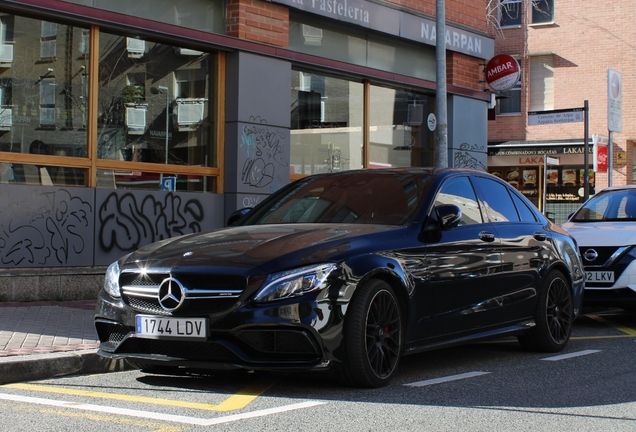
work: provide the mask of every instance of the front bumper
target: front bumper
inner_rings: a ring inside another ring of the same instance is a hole
[[[238,368],[271,370],[323,369],[339,362],[337,355],[342,338],[342,320],[333,308],[321,304],[314,297],[295,302],[280,302],[276,304],[258,307],[246,304],[229,312],[204,316],[208,319],[209,335],[205,341],[178,340],[169,338],[151,339],[138,337],[135,332],[135,316],[143,312],[136,311],[119,299],[112,298],[102,290],[99,296],[95,319],[95,325],[100,343],[99,352],[103,356],[128,359],[136,363],[155,364],[170,366],[181,366],[200,369],[217,369]]]

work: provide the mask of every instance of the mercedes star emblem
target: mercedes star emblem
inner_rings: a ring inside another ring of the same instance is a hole
[[[169,276],[168,278],[164,279],[159,287],[158,296],[158,301],[162,308],[168,311],[173,311],[181,306],[185,298],[185,293],[183,285],[177,280]]]

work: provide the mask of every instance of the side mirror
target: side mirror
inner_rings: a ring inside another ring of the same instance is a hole
[[[457,226],[461,221],[463,215],[462,212],[458,206],[450,204],[437,205],[434,210],[436,213],[440,226],[442,230],[448,230]]]
[[[429,219],[424,226],[418,237],[419,240],[423,242],[439,242],[442,237],[442,231],[449,230],[459,224],[462,218],[462,211],[455,205],[447,204],[443,204],[435,207]]]
[[[245,215],[251,210],[251,207],[248,207],[237,210],[231,214],[227,221],[227,226],[231,226]]]

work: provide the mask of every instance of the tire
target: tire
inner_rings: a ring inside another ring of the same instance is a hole
[[[534,316],[536,324],[529,332],[518,337],[519,341],[523,347],[534,351],[549,352],[559,352],[566,346],[571,334],[574,316],[573,309],[572,289],[568,281],[562,272],[556,270],[549,273],[542,283],[539,294]]]
[[[381,387],[389,383],[398,366],[403,346],[403,322],[398,300],[393,290],[388,283],[380,280],[370,280],[361,286],[349,305],[345,318],[344,329],[345,358],[339,374],[344,384],[351,386],[373,388]]]

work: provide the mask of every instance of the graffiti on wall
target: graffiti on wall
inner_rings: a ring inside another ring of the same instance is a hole
[[[40,193],[33,193],[28,201],[12,201],[3,203],[5,217],[0,222],[0,260],[3,265],[76,265],[82,254],[88,252],[92,244],[87,244],[86,231],[92,228],[93,206],[78,196],[72,196],[67,189],[57,189]]]
[[[103,250],[108,252],[116,248],[126,251],[132,251],[140,247],[153,242],[184,234],[194,233],[202,231],[201,223],[204,217],[203,207],[198,200],[192,199],[185,201],[177,194],[170,192],[159,197],[151,194],[142,195],[130,193],[120,194],[113,191],[104,201],[98,211],[99,228],[98,238],[99,245]]]
[[[267,125],[267,121],[257,116],[251,116],[249,122],[254,124],[244,126],[242,130],[240,148],[244,147],[246,152],[247,157],[242,168],[241,181],[246,185],[256,188],[261,189],[269,187],[272,191],[276,188],[272,184],[276,177],[276,170],[282,167],[288,170],[288,163],[285,158],[283,142],[285,138],[284,134],[276,129]]]
[[[461,143],[459,150],[454,151],[454,158],[453,167],[458,168],[469,168],[486,171],[486,165],[472,154],[476,152],[484,155],[485,160],[485,147],[475,144],[471,145],[467,143]]]

